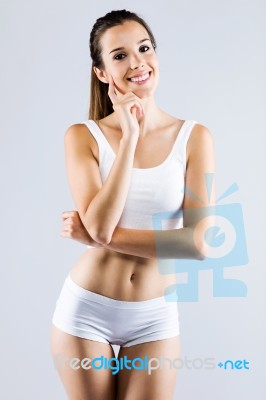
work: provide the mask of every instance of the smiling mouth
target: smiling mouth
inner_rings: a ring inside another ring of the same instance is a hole
[[[142,76],[133,78],[127,78],[128,81],[134,83],[138,84],[142,84],[148,81],[151,75],[151,71],[148,72]]]

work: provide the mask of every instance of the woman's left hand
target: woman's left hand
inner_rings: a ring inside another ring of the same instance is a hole
[[[103,247],[103,245],[93,240],[85,228],[81,220],[78,212],[76,211],[64,211],[61,215],[64,224],[61,232],[60,236],[69,238],[80,242],[81,243],[95,247]]]

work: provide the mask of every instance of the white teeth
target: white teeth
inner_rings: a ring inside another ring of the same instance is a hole
[[[134,82],[142,81],[148,79],[149,75],[149,73],[146,73],[146,74],[140,77],[131,78],[130,80]]]

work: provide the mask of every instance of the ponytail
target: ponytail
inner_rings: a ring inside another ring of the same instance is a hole
[[[91,79],[90,96],[90,100],[89,119],[98,120],[103,118],[108,115],[112,113],[113,111],[112,103],[108,94],[108,84],[104,83],[97,78],[92,66],[91,71]]]

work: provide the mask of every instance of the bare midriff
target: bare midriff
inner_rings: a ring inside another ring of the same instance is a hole
[[[70,276],[75,283],[84,288],[93,292],[115,299],[125,301],[141,301],[163,296],[170,291],[175,290],[167,287],[176,284],[176,275],[172,273],[163,273],[163,269],[171,266],[174,260],[170,260],[162,259],[160,260],[135,256],[119,253],[115,251],[104,248],[95,248],[93,249],[88,249],[77,261],[70,272]]]

